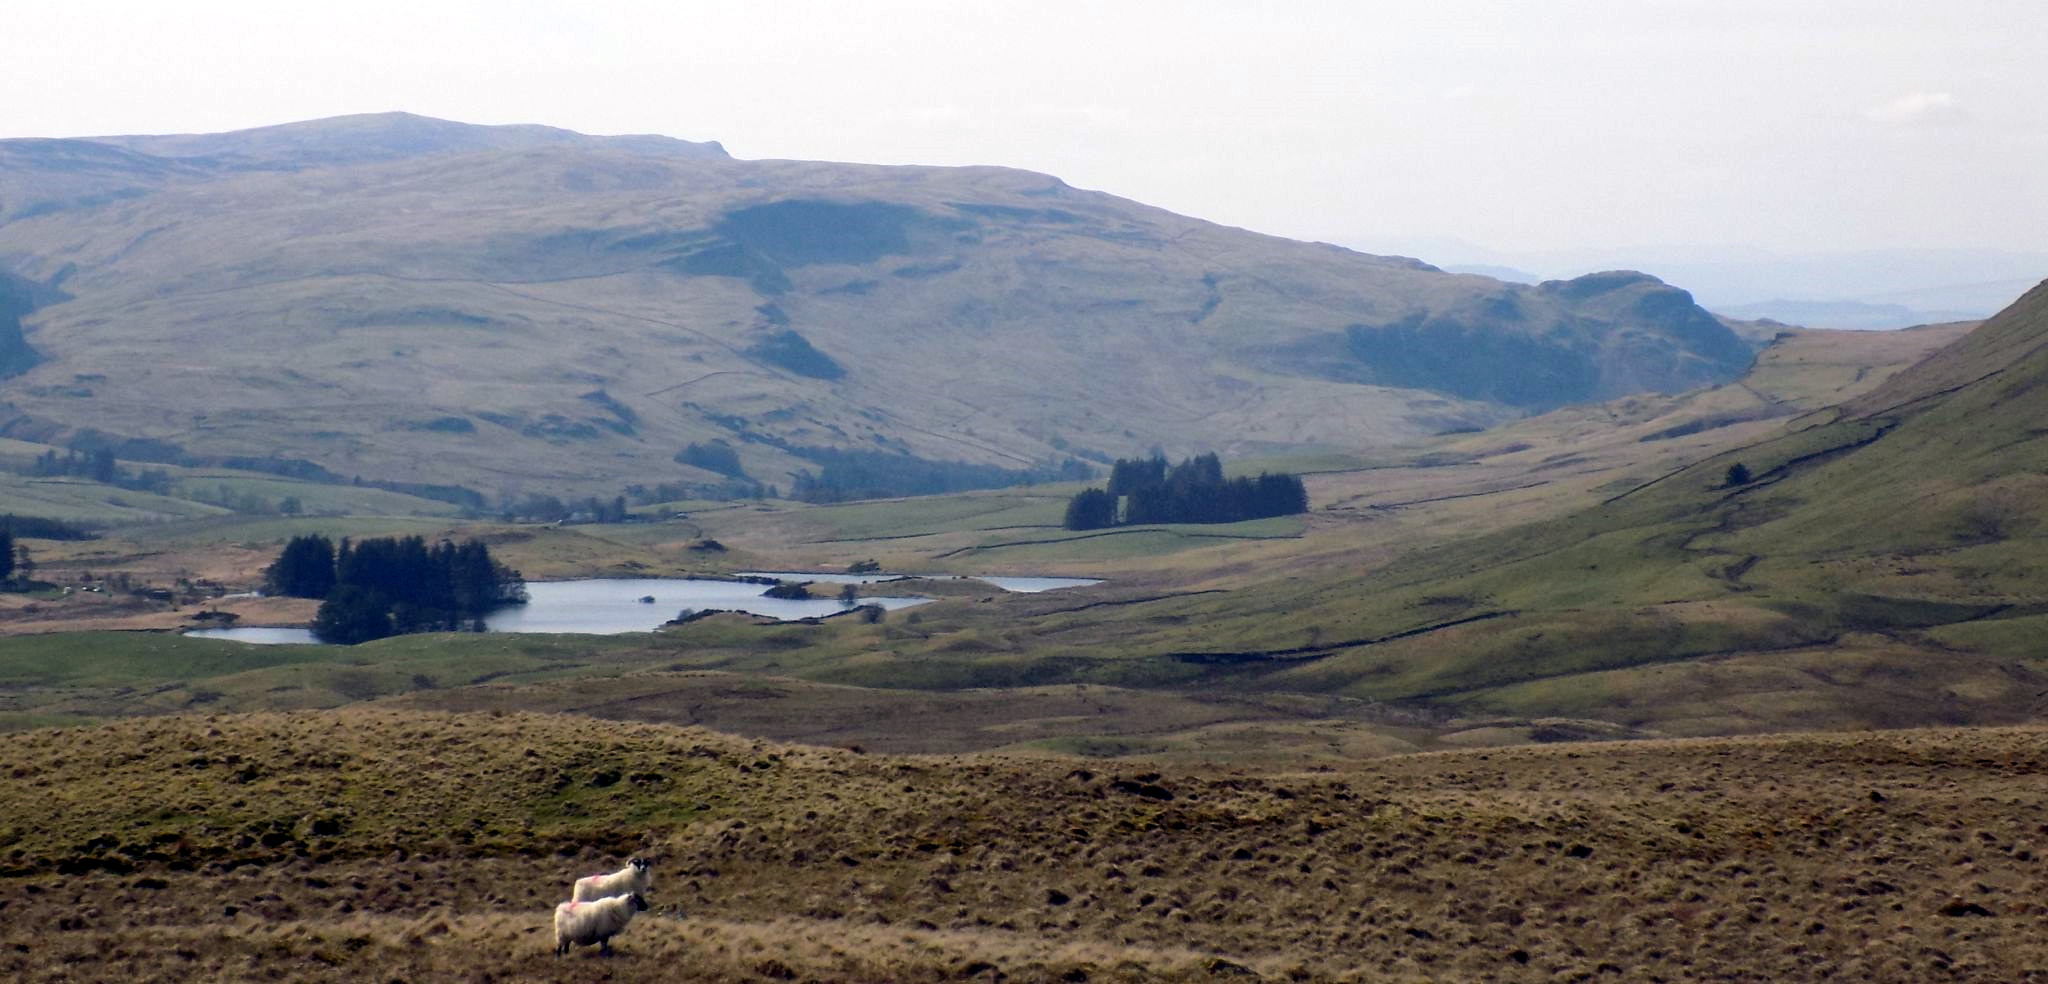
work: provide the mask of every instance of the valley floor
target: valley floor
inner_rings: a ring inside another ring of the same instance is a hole
[[[2046,980],[2048,729],[2020,728],[1602,743],[1406,755],[1286,772],[969,756],[883,756],[740,740],[693,729],[538,715],[447,714],[363,708],[294,714],[156,717],[99,727],[0,734],[0,974],[19,980],[1205,980]],[[550,956],[549,911],[575,876],[615,867],[631,853],[653,860],[652,906],[616,940],[617,956]]]

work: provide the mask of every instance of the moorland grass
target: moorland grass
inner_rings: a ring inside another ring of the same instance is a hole
[[[154,632],[104,632],[12,637],[0,642],[0,686],[7,689],[9,715],[0,724],[29,728],[70,721],[89,722],[112,716],[150,715],[196,710],[239,711],[328,707],[422,690],[487,683],[549,680],[589,673],[618,674],[617,653],[633,650],[631,638],[452,634],[401,636],[353,647],[320,645],[259,645]]]
[[[1,736],[0,852],[0,971],[18,979],[388,979],[394,976],[574,980],[619,974],[679,980],[1204,979],[1226,976],[1362,981],[1620,979],[2022,981],[2048,958],[2039,933],[2048,734],[2035,727],[1482,749],[1337,763],[1312,772],[1080,762],[1032,757],[895,757],[744,741],[701,731],[540,715],[449,715],[359,708],[292,715],[193,715]],[[546,913],[575,876],[615,866],[630,852],[654,862],[653,909],[615,941],[619,956],[552,958]]]

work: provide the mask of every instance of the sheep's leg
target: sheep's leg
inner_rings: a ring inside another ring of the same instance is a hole
[[[608,938],[599,940],[600,954],[605,957],[610,957],[612,953],[609,943]]]

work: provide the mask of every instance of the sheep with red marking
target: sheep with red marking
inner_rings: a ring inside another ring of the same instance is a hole
[[[572,891],[572,900],[579,902],[592,901],[617,896],[643,894],[651,884],[651,870],[647,861],[637,857],[629,860],[628,865],[615,872],[588,876],[575,880]]]
[[[598,945],[602,956],[611,956],[609,939],[623,930],[637,912],[646,910],[648,906],[641,896],[637,893],[587,901],[570,901],[559,904],[555,910],[554,920],[556,940],[555,956],[563,956],[573,946]]]

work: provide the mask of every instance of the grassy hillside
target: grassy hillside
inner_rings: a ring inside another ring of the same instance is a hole
[[[1444,444],[1409,463],[1347,463],[1310,479],[1318,510],[1301,538],[1110,562],[1111,584],[1076,596],[944,602],[883,626],[846,630],[802,651],[749,652],[743,639],[688,637],[710,667],[791,673],[847,684],[944,688],[1081,682],[1215,692],[1315,692],[1471,717],[1600,719],[1625,728],[1699,733],[2033,719],[2046,670],[2023,641],[2041,608],[2024,513],[2002,538],[1957,539],[1964,513],[1914,504],[1900,475],[1939,476],[1966,499],[1984,494],[1938,463],[1888,464],[1879,453],[1941,417],[1898,428],[1859,450],[1843,450],[1886,426],[1829,407],[1911,386],[1963,348],[1907,372],[1902,367],[1962,336],[1962,326],[1871,339],[1880,349],[1849,357],[1851,339],[1828,333],[1797,333],[1767,352],[1743,383],[1671,399],[1638,398],[1559,412]],[[859,542],[755,512],[713,531],[741,543],[770,530],[833,559],[942,544],[951,552],[975,542],[939,528],[869,523],[856,528],[893,539]],[[2006,337],[2039,320],[2022,306],[1969,342]],[[1038,561],[1062,570],[1104,569],[1073,544]],[[1721,488],[1728,465],[1746,459],[1757,479],[1743,488]],[[1806,500],[1775,499],[1795,478],[1810,485]],[[2026,459],[1991,457],[1989,467],[2015,469],[2025,483]],[[1881,479],[1809,470],[1875,467]],[[1860,486],[1894,499],[1869,503],[1846,496]],[[1901,537],[1919,521],[1930,525],[1921,546]],[[1008,530],[1004,539],[1053,539],[1047,531]],[[858,515],[884,518],[895,507],[871,506]],[[1918,552],[1888,558],[1887,543]],[[1910,447],[1951,447],[1935,436]]]
[[[913,751],[1032,747],[1089,753],[1298,760],[1561,734],[1711,733],[2032,719],[2039,671],[2022,659],[2029,619],[1952,620],[1982,611],[1867,601],[1826,614],[1827,592],[1768,598],[1753,585],[1776,566],[1684,547],[1678,538],[1717,534],[1713,515],[1680,511],[1653,535],[1636,530],[1628,514],[1573,515],[1579,504],[1646,486],[1609,509],[1631,508],[1673,484],[1653,479],[1818,419],[1813,412],[1869,391],[1965,331],[1962,326],[1896,334],[1793,333],[1775,343],[1741,383],[1672,397],[1642,397],[1567,409],[1395,455],[1278,457],[1237,464],[1306,472],[1317,510],[1305,518],[1227,526],[1142,528],[1086,538],[1056,529],[1066,486],[832,506],[678,503],[661,523],[549,527],[455,524],[430,518],[227,517],[122,529],[97,542],[33,545],[43,575],[63,585],[117,571],[164,588],[197,578],[227,587],[250,585],[290,535],[478,536],[529,577],[838,569],[873,557],[897,572],[1098,574],[1107,584],[1031,597],[950,581],[921,587],[945,600],[868,625],[768,626],[718,619],[655,636],[576,641],[447,636],[255,656],[290,666],[187,671],[168,653],[222,654],[241,645],[129,635],[66,636],[20,645],[19,659],[91,666],[118,652],[134,672],[77,686],[61,681],[15,690],[5,709],[9,727],[191,709],[242,710],[329,706],[385,696],[452,710],[545,708],[627,720],[709,724],[750,734]],[[205,606],[240,614],[244,624],[304,624],[311,603],[245,598],[182,605],[77,593],[63,599],[14,596],[0,608],[0,631],[178,628]],[[1898,621],[1945,618],[1954,623],[1917,630]]]
[[[654,975],[673,980],[1423,980],[1688,979],[2022,980],[2048,957],[2035,927],[2046,882],[2039,853],[2048,737],[2038,730],[1975,730],[1491,750],[1393,758],[1316,772],[1076,767],[1074,763],[1010,758],[900,758],[742,741],[701,731],[534,715],[466,716],[351,710],[290,715],[190,716],[0,736],[0,833],[0,971],[17,980],[497,979],[572,980]],[[617,957],[550,957],[549,911],[575,876],[615,867],[630,853],[653,861],[652,905],[616,941]]]
[[[1860,693],[1866,722],[1944,714],[1963,720],[1997,703],[2008,720],[2036,713],[2042,670],[2035,649],[2010,644],[2048,602],[2035,556],[2044,505],[2039,477],[2048,451],[2030,422],[2040,418],[2037,383],[2048,370],[2048,292],[2036,291],[1963,340],[1844,406],[1798,417],[1781,434],[1741,445],[1608,496],[1602,504],[1570,517],[1438,547],[1389,567],[1350,592],[1336,585],[1297,610],[1347,606],[1359,634],[1478,615],[1498,616],[1397,645],[1328,650],[1311,664],[1280,669],[1272,684],[1393,697],[1428,698],[1499,710],[1570,705],[1638,724],[1672,712],[1656,695],[1668,686],[1721,688],[1731,699],[1694,726],[1718,730],[1741,725],[1741,693],[1761,675],[1834,674],[1823,690]],[[1851,708],[1810,693],[1803,711],[1829,719]],[[1740,462],[1753,481],[1729,487],[1726,471]]]
[[[20,283],[43,286],[23,325],[37,365],[0,383],[10,436],[64,443],[88,433],[172,461],[289,453],[340,474],[504,492],[608,495],[630,484],[721,483],[725,476],[674,460],[689,444],[728,441],[751,477],[784,488],[826,448],[1022,468],[1148,452],[1373,446],[1508,419],[1526,410],[1641,391],[1673,392],[1739,375],[1751,349],[1679,290],[1639,275],[1607,274],[1532,288],[1222,227],[1021,171],[730,160],[714,149],[644,138],[589,138],[539,127],[474,127],[389,113],[219,135],[0,143],[0,254]]]

